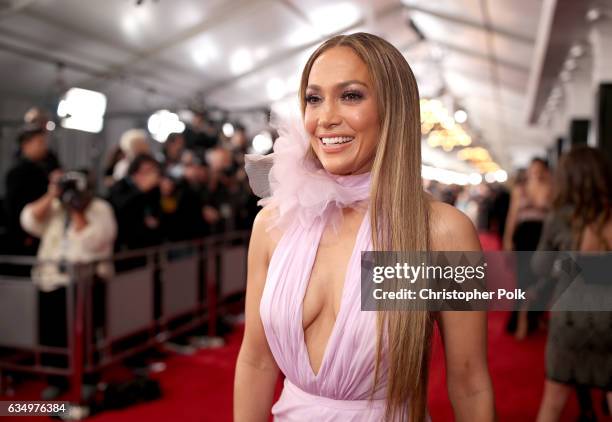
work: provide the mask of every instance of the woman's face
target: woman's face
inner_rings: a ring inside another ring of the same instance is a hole
[[[549,173],[548,169],[545,165],[538,161],[534,161],[529,165],[527,172],[527,178],[529,182],[539,182],[547,180]]]
[[[334,47],[324,52],[315,60],[311,69],[305,94],[306,103],[304,120],[305,128],[310,136],[310,143],[317,157],[328,172],[339,175],[358,174],[369,171],[374,158],[379,132],[379,122],[376,95],[366,64],[348,47]]]

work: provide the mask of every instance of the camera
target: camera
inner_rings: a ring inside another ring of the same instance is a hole
[[[68,172],[62,176],[58,182],[60,193],[59,200],[68,208],[77,211],[84,211],[92,197],[92,193],[90,189],[88,179],[86,175],[80,172]]]

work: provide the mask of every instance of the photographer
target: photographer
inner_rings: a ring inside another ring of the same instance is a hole
[[[111,206],[106,201],[94,197],[87,175],[81,172],[69,172],[63,175],[56,174],[51,180],[46,194],[26,206],[21,213],[20,220],[23,229],[32,235],[42,239],[37,255],[40,261],[55,261],[42,263],[33,269],[32,278],[43,291],[51,291],[68,283],[69,275],[63,272],[60,264],[62,261],[86,263],[111,258],[117,229],[115,220]],[[111,274],[109,264],[100,263],[96,271],[99,276],[106,277]]]
[[[159,163],[152,157],[146,154],[141,154],[133,159],[128,169],[128,175],[116,183],[110,190],[108,199],[114,210],[118,226],[118,237],[116,243],[116,250],[132,250],[159,245],[162,241],[162,233],[160,227],[160,192],[159,187],[161,176],[161,168]]]
[[[24,230],[41,240],[37,255],[39,262],[32,270],[32,280],[40,287],[39,302],[39,340],[41,345],[56,347],[66,347],[68,335],[66,324],[67,317],[66,286],[70,281],[71,274],[66,269],[66,263],[89,263],[99,261],[96,265],[93,289],[93,322],[95,330],[94,339],[102,330],[104,318],[104,283],[99,282],[100,278],[112,277],[113,269],[112,263],[104,260],[111,258],[117,230],[112,208],[106,201],[94,197],[87,175],[82,172],[69,172],[63,175],[57,174],[52,177],[46,194],[26,206],[19,217]],[[67,380],[54,376],[49,378],[50,385],[43,393],[43,398],[52,400],[68,388]],[[67,361],[57,356],[43,356],[42,363],[48,365],[66,367]]]

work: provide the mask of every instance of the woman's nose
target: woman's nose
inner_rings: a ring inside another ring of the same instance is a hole
[[[341,117],[338,113],[338,111],[332,101],[324,103],[320,110],[320,114],[318,120],[319,126],[323,127],[338,126],[341,122]]]

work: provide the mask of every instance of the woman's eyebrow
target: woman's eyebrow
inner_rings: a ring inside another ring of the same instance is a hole
[[[358,84],[368,88],[368,86],[365,82],[358,80],[351,80],[347,81],[341,82],[335,85],[334,88],[344,88],[349,85]],[[314,90],[321,90],[320,86],[315,84],[311,84],[307,86],[307,89]]]

